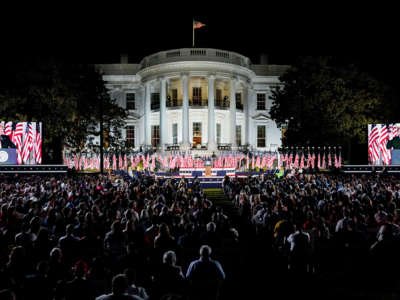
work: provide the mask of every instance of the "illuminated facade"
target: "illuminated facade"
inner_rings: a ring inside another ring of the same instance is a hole
[[[135,148],[142,146],[152,146],[162,150],[181,149],[179,150],[195,149],[213,151],[220,149],[229,149],[234,150],[247,145],[253,150],[274,150],[281,145],[281,130],[269,116],[271,105],[271,89],[280,84],[279,77],[288,66],[263,64],[255,65],[248,58],[236,53],[222,50],[197,48],[187,48],[160,52],[146,57],[138,64],[129,64],[126,57],[121,57],[121,64],[109,64],[97,65],[112,96],[123,107],[129,111],[123,136]]]

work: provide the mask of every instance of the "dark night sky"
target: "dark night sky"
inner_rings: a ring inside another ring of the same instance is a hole
[[[192,17],[208,25],[196,31],[196,46],[222,49],[235,51],[249,57],[253,63],[258,63],[260,53],[268,53],[270,63],[291,64],[298,55],[333,55],[347,62],[360,63],[363,67],[377,75],[393,82],[399,82],[397,72],[400,66],[398,55],[398,28],[394,8],[373,6],[351,7],[325,4],[321,7],[309,6],[298,6],[276,7],[265,1],[266,7],[250,2],[239,4],[228,2],[218,7],[211,2],[184,2],[182,5],[186,10],[170,5],[161,5],[155,2],[143,7],[129,7],[122,4],[88,8],[59,6],[45,10],[39,7],[10,10],[0,23],[3,33],[3,63],[11,63],[22,58],[36,55],[49,56],[56,56],[72,61],[95,63],[105,63],[118,62],[120,53],[124,51],[129,53],[131,62],[138,63],[144,56],[163,50],[192,46]],[[191,3],[203,9],[188,8]]]

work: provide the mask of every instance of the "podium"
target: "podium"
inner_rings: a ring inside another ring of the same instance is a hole
[[[16,149],[12,148],[0,148],[0,165],[17,165],[17,158]]]
[[[205,169],[205,176],[211,176],[212,174],[212,162],[208,160],[207,159],[204,163]]]

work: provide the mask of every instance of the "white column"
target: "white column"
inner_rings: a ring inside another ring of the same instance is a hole
[[[255,98],[255,91],[254,89],[251,85],[248,90],[248,107],[247,111],[248,117],[247,115],[248,133],[248,137],[249,145],[253,147],[254,148],[256,148],[256,140],[255,138],[257,134],[256,130],[258,129],[254,128],[254,123],[251,116],[255,106],[257,105],[254,98]]]
[[[164,150],[165,148],[165,143],[167,142],[167,138],[166,131],[167,133],[166,122],[166,80],[165,78],[161,78],[161,82],[160,101],[160,139],[161,149]]]
[[[244,131],[245,134],[244,141],[246,145],[249,145],[250,143],[249,134],[250,136],[249,119],[249,112],[250,94],[250,88],[248,84],[246,84],[244,89],[243,90],[243,95],[244,111],[245,123],[244,121],[245,126]]]
[[[144,118],[145,138],[145,145],[150,145],[151,143],[151,127],[150,123],[151,107],[151,95],[150,97],[151,91],[150,82],[146,82],[145,85],[145,99]]]
[[[208,78],[208,150],[213,151],[215,151],[217,147],[215,139],[215,111],[214,113],[215,107],[214,103],[215,81],[215,76],[211,74]]]
[[[181,76],[182,88],[183,92],[182,115],[182,139],[183,137],[182,145],[184,149],[186,149],[190,146],[189,139],[189,100],[188,83],[189,83],[187,74]]]
[[[232,149],[236,149],[236,102],[235,95],[237,79],[231,79],[230,82],[230,113],[231,123],[230,142],[232,146]]]

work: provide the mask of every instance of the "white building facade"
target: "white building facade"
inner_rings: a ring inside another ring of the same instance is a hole
[[[187,48],[160,52],[146,57],[138,64],[130,64],[124,56],[119,64],[105,64],[96,66],[103,74],[103,78],[110,93],[120,106],[128,110],[129,115],[126,121],[126,127],[123,131],[123,137],[132,147],[138,149],[142,146],[151,146],[163,151],[197,149],[203,151],[217,151],[221,149],[235,150],[245,146],[257,151],[274,151],[281,146],[281,130],[270,117],[269,113],[272,103],[271,96],[273,88],[280,85],[279,77],[289,66],[275,65],[253,65],[249,58],[236,53],[222,50],[197,48]]]

